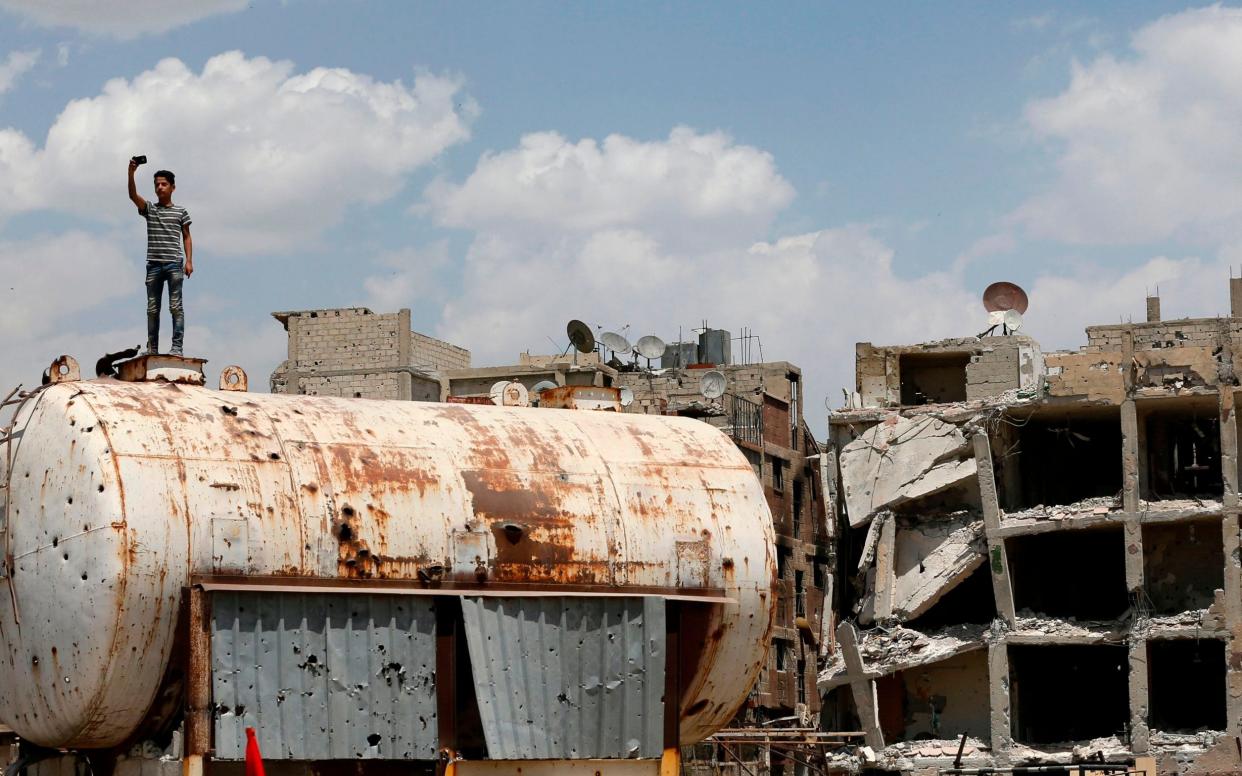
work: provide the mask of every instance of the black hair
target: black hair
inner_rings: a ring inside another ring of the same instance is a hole
[[[168,184],[175,186],[175,176],[173,172],[166,170],[158,170],[153,174],[153,179],[163,177],[170,183]]]

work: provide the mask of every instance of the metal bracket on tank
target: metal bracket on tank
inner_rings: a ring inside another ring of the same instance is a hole
[[[219,388],[223,391],[231,391],[244,392],[248,391],[248,382],[247,373],[239,366],[231,365],[224,368],[221,372],[219,378]]]
[[[495,554],[495,539],[491,532],[479,521],[472,521],[463,529],[455,529],[451,535],[452,547],[450,577],[459,580],[475,580],[481,582],[488,577]]]
[[[81,376],[78,362],[72,357],[68,355],[61,355],[51,363],[46,373],[48,382],[54,384],[64,382],[79,381]]]

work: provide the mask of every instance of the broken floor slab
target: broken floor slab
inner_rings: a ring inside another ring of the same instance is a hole
[[[844,495],[851,527],[865,526],[879,509],[894,506],[946,490],[976,475],[976,466],[965,436],[958,427],[929,416],[908,418],[893,414],[842,448],[840,459]]]
[[[986,548],[982,520],[968,512],[959,512],[934,522],[928,521],[898,520],[896,538],[892,603],[892,615],[907,620],[920,616],[985,562]],[[877,580],[877,585],[884,584],[885,580]]]
[[[865,674],[869,679],[939,661],[974,650],[986,648],[989,625],[955,625],[927,633],[900,627],[891,629],[877,628],[859,633],[859,648]],[[843,659],[838,653],[819,675],[818,689],[822,693],[849,682]]]

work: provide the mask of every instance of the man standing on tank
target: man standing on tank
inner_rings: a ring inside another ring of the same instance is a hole
[[[147,222],[147,252],[146,275],[147,309],[147,354],[158,353],[161,304],[164,284],[168,286],[169,305],[173,326],[171,355],[183,356],[184,320],[182,297],[182,283],[193,274],[193,247],[190,230],[191,220],[187,209],[172,202],[172,195],[175,190],[175,174],[165,169],[154,173],[154,184],[157,202],[149,204],[137,191],[134,174],[146,157],[136,157],[130,160],[128,170],[128,190],[130,199]]]

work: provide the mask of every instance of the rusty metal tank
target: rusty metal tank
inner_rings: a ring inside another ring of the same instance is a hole
[[[732,603],[713,603],[682,634],[681,737],[692,743],[729,722],[765,660],[774,611],[775,553],[771,517],[760,485],[744,455],[718,430],[697,420],[599,412],[246,394],[171,383],[100,380],[52,384],[20,408],[14,427],[5,548],[9,573],[0,583],[0,720],[37,745],[97,749],[125,743],[147,716],[164,686],[185,590],[196,579],[242,574],[248,579],[343,579],[478,590],[601,591],[619,594],[712,591]]]

